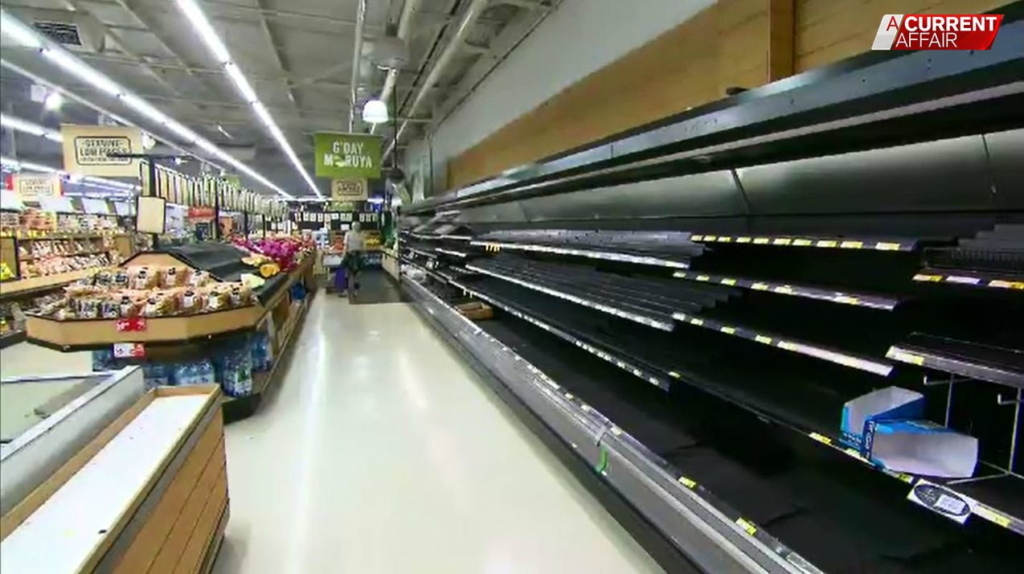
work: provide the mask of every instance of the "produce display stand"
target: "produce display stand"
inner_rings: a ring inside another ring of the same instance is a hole
[[[252,391],[249,395],[223,398],[225,418],[228,422],[249,416],[255,412],[263,395],[283,371],[280,367],[308,307],[310,297],[315,293],[313,271],[315,257],[308,256],[292,270],[270,278],[263,287],[255,290],[258,302],[250,306],[192,315],[149,318],[63,320],[29,314],[26,321],[27,338],[30,342],[62,352],[104,350],[123,344],[136,345],[138,361],[170,362],[183,361],[203,357],[211,341],[265,329],[270,336],[275,362],[268,371],[254,373]],[[172,248],[161,251],[140,253],[126,261],[127,265],[174,266],[186,265],[193,270],[205,270],[218,280],[237,280],[239,268],[251,272],[255,271],[242,265],[201,263],[184,248]],[[306,295],[301,301],[293,300],[292,287],[297,283],[304,285]],[[234,248],[219,244],[206,247],[206,251],[216,253],[221,261],[226,259],[220,251]]]
[[[6,481],[18,482],[18,490],[4,484],[4,510],[0,524],[2,568],[6,571],[41,571],[57,573],[144,572],[154,569],[192,573],[208,572],[222,541],[229,510],[223,419],[219,406],[221,392],[217,386],[163,387],[145,392],[141,368],[131,367],[110,374],[5,446],[1,459]],[[20,380],[17,385],[34,383]]]

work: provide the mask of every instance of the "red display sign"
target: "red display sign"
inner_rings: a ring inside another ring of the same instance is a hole
[[[214,219],[215,211],[213,207],[198,206],[196,207],[189,207],[188,212],[188,219]]]
[[[873,50],[987,50],[992,47],[1003,19],[1003,15],[993,14],[889,14],[883,16],[872,47]]]
[[[116,320],[116,330],[119,332],[139,332],[147,330],[147,322],[145,318],[137,317],[132,318],[120,319]]]

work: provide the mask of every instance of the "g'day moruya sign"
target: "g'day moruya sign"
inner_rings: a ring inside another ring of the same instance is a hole
[[[335,179],[358,178],[376,179],[380,177],[381,169],[381,137],[372,135],[328,132],[314,134],[314,145],[316,157],[315,166],[315,176]]]
[[[121,157],[110,157],[117,154],[137,154],[143,152],[141,132],[138,128],[63,124],[62,130],[65,171],[72,174],[113,177],[140,177],[139,160]]]

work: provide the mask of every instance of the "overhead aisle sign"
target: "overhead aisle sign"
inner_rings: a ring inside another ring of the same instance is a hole
[[[321,132],[314,135],[315,161],[315,176],[337,179],[356,178],[376,179],[381,175],[381,137],[372,135],[328,132]]]
[[[63,124],[62,129],[65,171],[73,174],[112,177],[139,177],[139,159],[109,157],[110,154],[137,154],[143,152],[141,130],[137,128],[90,125],[81,125]]]

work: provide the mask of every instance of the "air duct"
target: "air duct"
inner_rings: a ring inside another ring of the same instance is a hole
[[[30,8],[17,8],[11,7],[8,11],[52,41],[71,51],[100,53],[104,51],[107,29],[98,19],[84,12]],[[4,40],[3,47],[13,47]]]

